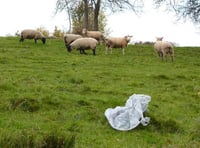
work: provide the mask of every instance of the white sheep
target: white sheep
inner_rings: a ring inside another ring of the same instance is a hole
[[[82,33],[82,34],[84,37],[88,37],[96,39],[98,42],[103,41],[104,41],[104,36],[102,32],[98,31],[89,31],[85,28],[83,28]]]
[[[172,44],[166,41],[162,41],[163,39],[163,37],[158,37],[156,38],[157,40],[154,45],[155,52],[157,52],[158,56],[162,58],[162,60],[163,60],[165,56],[166,61],[167,59],[167,54],[170,54],[172,63],[174,60],[174,49]]]
[[[64,42],[66,47],[68,51],[70,50],[69,45],[74,41],[79,38],[82,38],[82,36],[77,34],[66,34],[64,37]]]
[[[75,49],[80,50],[80,54],[86,54],[85,51],[87,49],[92,49],[93,51],[93,55],[97,54],[95,53],[96,47],[98,43],[98,41],[96,39],[92,38],[80,38],[78,39],[77,39],[70,44],[69,47],[69,51],[68,49],[69,53],[72,49]]]
[[[36,30],[28,29],[24,30],[21,32],[21,34],[20,42],[23,42],[25,38],[26,39],[34,39],[35,41],[36,44],[37,42],[37,40],[40,39],[43,43],[44,45],[46,41],[46,40],[45,36],[40,32]]]
[[[110,37],[105,39],[106,51],[106,55],[109,48],[112,54],[112,48],[122,48],[122,52],[124,56],[125,52],[125,47],[127,47],[127,45],[130,41],[132,37],[133,36],[128,35],[120,38],[118,37]]]

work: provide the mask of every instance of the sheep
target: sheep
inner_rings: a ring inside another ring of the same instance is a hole
[[[83,28],[82,33],[83,36],[86,37],[90,37],[96,39],[98,42],[103,41],[104,41],[104,36],[102,32],[98,31],[89,31],[85,28]]]
[[[77,34],[66,34],[64,37],[64,42],[66,47],[68,51],[70,50],[69,45],[74,41],[79,38],[82,38],[82,36]]]
[[[156,38],[157,40],[154,45],[154,49],[156,53],[157,51],[158,56],[162,58],[162,60],[163,60],[165,56],[166,61],[167,59],[167,54],[170,54],[171,58],[171,62],[174,62],[174,49],[172,44],[166,41],[162,41],[163,39],[163,37],[158,37]]]
[[[112,48],[122,48],[122,52],[124,56],[125,52],[125,47],[127,47],[127,45],[130,41],[132,37],[133,36],[128,35],[120,38],[114,37],[110,37],[105,39],[106,51],[106,55],[109,48],[111,51],[112,54]]]
[[[21,32],[21,34],[20,42],[23,42],[25,38],[26,39],[34,39],[35,41],[36,44],[37,42],[37,40],[40,39],[43,43],[44,45],[46,41],[46,40],[45,36],[40,32],[36,30],[28,29],[24,30]]]
[[[96,45],[97,47],[98,41],[96,39],[92,38],[80,38],[78,39],[77,39],[74,41],[69,45],[69,50],[68,50],[70,53],[72,49],[76,49],[80,50],[80,54],[86,54],[85,51],[87,49],[92,49],[93,51],[93,55],[96,55],[95,51],[96,49]]]

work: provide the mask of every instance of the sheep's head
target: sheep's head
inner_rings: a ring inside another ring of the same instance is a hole
[[[64,36],[64,41],[66,45],[67,43],[67,38],[68,37]]]
[[[158,41],[162,41],[163,39],[163,37],[156,37],[157,42]]]
[[[41,37],[43,38],[41,39],[44,45],[46,42],[46,38],[45,37]]]
[[[66,44],[66,47],[68,51],[69,52],[73,51],[72,50],[71,46],[69,45],[71,44]]]
[[[130,42],[130,41],[132,37],[133,36],[128,35],[126,36],[125,37],[126,41],[129,42]]]

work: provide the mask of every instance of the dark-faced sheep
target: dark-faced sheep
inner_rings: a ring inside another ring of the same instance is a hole
[[[96,39],[98,42],[103,41],[104,41],[104,36],[102,32],[98,31],[89,31],[85,28],[83,28],[82,33],[82,34],[84,37],[88,37]]]
[[[34,39],[35,41],[36,44],[37,42],[37,40],[40,39],[44,45],[46,41],[46,40],[45,36],[40,32],[36,30],[28,29],[24,30],[21,32],[21,34],[20,42],[23,42],[25,38],[26,39]]]
[[[127,47],[127,45],[130,41],[132,37],[133,36],[126,35],[128,36],[126,36],[122,38],[114,37],[110,37],[105,39],[106,51],[106,55],[109,48],[111,52],[112,54],[112,48],[122,48],[122,52],[124,56],[125,52],[125,47]]]
[[[86,54],[85,51],[85,50],[90,49],[92,49],[93,53],[93,55],[97,54],[95,53],[96,47],[98,43],[98,41],[96,39],[92,38],[80,38],[78,39],[77,39],[70,44],[69,47],[70,50],[68,50],[69,52],[73,49],[75,49],[80,50],[80,54]]]
[[[154,45],[154,48],[158,55],[158,56],[162,58],[163,61],[164,57],[167,61],[167,55],[168,53],[171,57],[171,62],[175,61],[174,60],[174,49],[172,44],[166,41],[162,41],[163,39],[163,37],[159,37],[159,39],[157,36],[157,40]]]
[[[82,36],[77,34],[66,34],[64,37],[64,42],[66,47],[68,51],[70,50],[69,45],[74,41],[79,38],[82,38]]]

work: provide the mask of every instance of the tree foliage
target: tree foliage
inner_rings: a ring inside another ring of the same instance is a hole
[[[93,13],[93,19],[92,24],[93,22],[93,29],[91,30],[99,30],[99,23],[100,17],[99,17],[102,11],[100,9],[109,10],[112,12],[121,11],[129,9],[131,9],[136,13],[137,13],[142,9],[140,9],[143,5],[143,0],[57,0],[56,7],[56,13],[60,12],[65,10],[67,12],[69,20],[70,26],[71,29],[71,21],[73,16],[72,15],[73,11],[77,8],[80,3],[83,3],[84,12],[83,23],[82,21],[83,25],[84,28],[88,28],[89,24],[89,9],[91,9],[92,7]]]
[[[57,0],[56,7],[56,13],[60,12],[65,10],[67,12],[70,25],[70,29],[71,28],[73,19],[73,29],[77,27],[77,22],[82,22],[82,27],[86,28],[90,30],[100,30],[99,25],[99,21],[101,18],[99,17],[104,10],[108,11],[108,10],[113,13],[120,11],[127,10],[127,9],[132,10],[136,13],[134,14],[140,14],[142,11],[143,6],[146,0]],[[200,0],[153,0],[156,7],[157,8],[163,6],[169,11],[174,11],[179,19],[190,20],[195,23],[200,23]],[[89,22],[92,22],[92,28],[90,27],[91,23]],[[91,13],[93,17],[93,19],[91,19],[91,18]],[[75,12],[79,13],[80,14],[75,14]],[[80,3],[83,5],[80,7]],[[77,10],[77,8],[80,8],[80,10]],[[78,30],[80,29],[75,29]]]
[[[56,25],[53,33],[53,36],[59,38],[63,38],[64,36],[64,32],[59,29],[58,28]]]
[[[72,27],[73,33],[81,34],[83,26],[84,14],[84,3],[82,2],[80,2],[78,6],[72,11],[72,22],[73,26]],[[93,30],[94,29],[93,22],[95,21],[93,21],[95,13],[94,15],[94,8],[90,5],[89,4],[88,11],[88,25],[87,29],[89,30]],[[104,13],[102,12],[104,11],[100,11],[99,13],[98,20],[98,30],[104,32],[104,29],[106,25],[106,17]]]
[[[141,12],[144,4],[144,2],[143,2],[144,0],[102,0],[102,4],[106,9],[112,11],[110,12],[115,12],[127,10],[131,10],[137,14]]]
[[[48,30],[43,27],[40,27],[35,30],[42,32],[41,33],[46,37],[50,36],[48,35],[50,34]]]
[[[168,11],[174,11],[179,19],[181,19],[188,20],[188,19],[195,23],[200,23],[200,0],[154,0],[154,2],[158,8],[159,7],[165,5]]]

